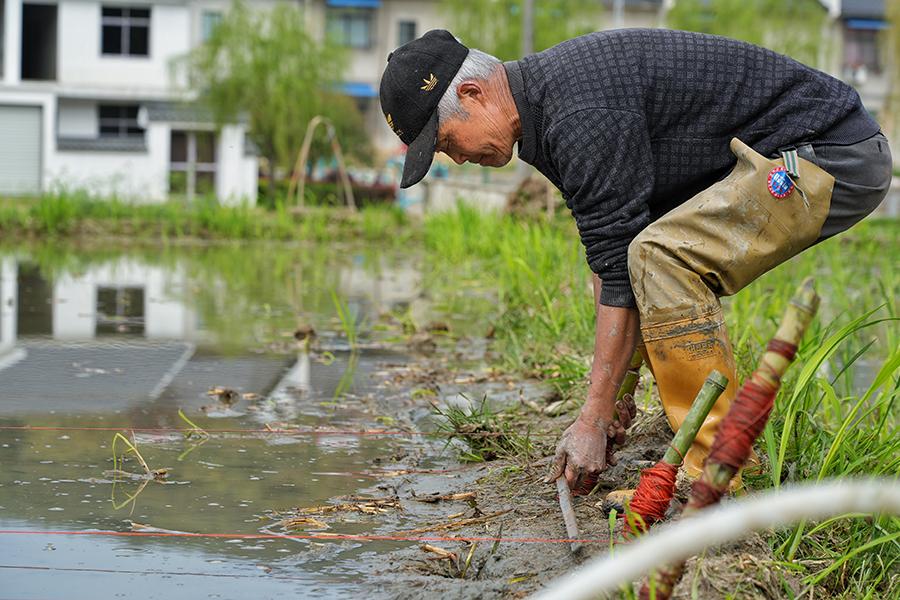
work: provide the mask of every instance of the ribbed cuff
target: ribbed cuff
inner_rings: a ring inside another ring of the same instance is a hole
[[[603,280],[601,288],[600,305],[627,308],[636,308],[635,298],[631,287],[629,283],[616,283]]]

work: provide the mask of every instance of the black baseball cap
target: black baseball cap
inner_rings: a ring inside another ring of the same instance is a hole
[[[382,110],[389,126],[408,147],[400,187],[406,188],[419,182],[427,173],[432,163],[437,139],[438,121],[437,109],[439,102],[468,55],[469,49],[458,41],[451,33],[445,30],[430,30],[421,37],[400,47],[388,56],[388,63],[381,80],[380,89],[380,99]]]

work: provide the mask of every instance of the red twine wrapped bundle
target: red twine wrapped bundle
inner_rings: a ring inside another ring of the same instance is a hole
[[[641,478],[630,505],[630,509],[638,518],[630,519],[623,513],[629,533],[634,534],[645,532],[654,524],[664,519],[669,504],[674,495],[678,465],[673,465],[660,460],[656,465],[641,472]]]
[[[725,466],[731,473],[736,473],[744,464],[750,455],[753,444],[763,430],[771,412],[776,394],[780,385],[780,377],[776,371],[763,360],[752,378],[747,380],[741,388],[720,426],[706,463]],[[694,483],[689,507],[698,509],[717,503],[728,487],[717,488],[711,485],[704,477]],[[773,338],[767,345],[767,351],[781,355],[789,361],[793,360],[797,349],[796,345]],[[759,377],[761,373],[767,377]]]

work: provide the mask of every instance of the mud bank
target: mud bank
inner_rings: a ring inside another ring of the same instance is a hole
[[[617,453],[618,463],[605,471],[592,494],[574,499],[581,537],[595,542],[584,544],[581,552],[574,556],[567,543],[553,542],[567,537],[554,487],[544,483],[557,437],[577,414],[573,411],[553,418],[532,409],[547,404],[549,393],[538,384],[507,381],[469,385],[469,392],[496,396],[502,388],[514,392],[504,400],[507,412],[515,412],[517,425],[534,432],[531,459],[514,457],[480,463],[449,475],[411,475],[391,484],[391,491],[399,498],[407,516],[426,524],[416,530],[436,539],[371,557],[366,569],[374,574],[379,592],[373,597],[411,599],[430,598],[522,598],[592,557],[611,552],[612,540],[622,540],[620,519],[610,525],[610,508],[603,499],[610,490],[636,486],[641,469],[651,466],[663,455],[672,434],[654,396],[640,411],[626,446]],[[714,549],[689,561],[687,573],[676,591],[675,598],[720,598],[729,593],[735,597],[767,599],[784,597],[787,589],[798,590],[797,582],[774,562],[770,548],[759,535]],[[405,383],[416,380],[417,374],[435,391],[436,401],[452,401],[459,391],[459,381],[477,381],[480,373],[448,368],[430,359],[403,369]],[[678,496],[670,512],[676,514],[679,500],[685,501],[689,483],[680,480]],[[421,498],[436,495],[465,498],[424,504]],[[465,519],[473,519],[472,525],[453,527]],[[484,538],[477,541],[453,538]],[[508,539],[530,539],[527,543]]]

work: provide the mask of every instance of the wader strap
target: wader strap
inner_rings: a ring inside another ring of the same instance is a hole
[[[784,165],[787,171],[792,178],[799,179],[800,177],[798,152],[796,148],[791,147],[781,151],[781,154],[784,161]]]

